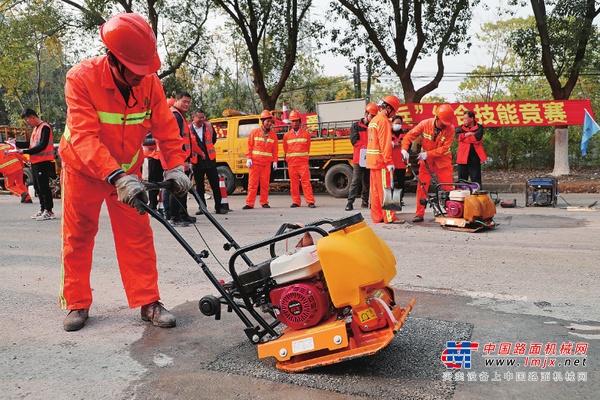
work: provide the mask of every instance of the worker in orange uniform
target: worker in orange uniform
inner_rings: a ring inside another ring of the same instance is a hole
[[[183,167],[186,156],[176,120],[167,105],[163,87],[156,73],[162,64],[157,53],[155,35],[147,22],[139,14],[125,13],[114,16],[100,27],[100,36],[107,49],[106,55],[84,60],[67,72],[65,90],[67,109],[66,127],[59,149],[62,160],[63,205],[60,304],[62,309],[71,310],[63,322],[65,331],[75,331],[84,327],[92,301],[92,290],[90,284],[94,238],[97,232],[100,212],[104,202],[109,213],[119,268],[130,308],[141,307],[141,319],[160,327],[172,327],[176,325],[176,318],[165,309],[160,301],[154,244],[149,218],[141,204],[148,202],[144,187],[140,180],[143,157],[142,144],[148,132],[159,141],[166,164],[164,179],[173,183],[172,190],[181,195],[192,187]]]
[[[394,171],[394,164],[392,156],[392,140],[390,118],[394,116],[400,105],[400,101],[396,96],[388,95],[383,98],[381,103],[379,112],[371,121],[368,126],[367,135],[368,135],[367,144],[366,166],[370,171],[370,204],[371,216],[374,223],[404,223],[405,221],[396,217],[395,211],[382,209],[384,194],[384,188],[391,188],[391,183]]]
[[[32,200],[24,183],[23,178],[23,165],[26,160],[14,147],[7,143],[0,143],[0,172],[4,177],[4,185],[6,189],[21,199],[21,203],[32,203]]]
[[[419,168],[419,179],[423,184],[425,193],[421,185],[417,185],[416,208],[415,216],[412,221],[416,223],[424,221],[425,205],[420,202],[427,198],[427,192],[432,178],[429,170],[437,176],[438,182],[445,183],[454,181],[452,175],[453,171],[452,154],[450,148],[453,142],[455,134],[455,129],[453,124],[455,119],[454,111],[450,105],[446,104],[442,104],[435,111],[435,117],[423,120],[415,127],[409,131],[402,141],[401,146],[403,157],[407,161],[409,157],[408,150],[414,140],[422,135],[421,150],[417,157],[422,168]],[[450,190],[453,188],[445,185],[444,190]],[[423,165],[425,162],[429,168]]]
[[[288,173],[290,180],[290,191],[292,199],[292,203],[291,208],[300,207],[301,202],[300,193],[300,184],[302,184],[302,190],[307,204],[309,208],[315,208],[315,201],[311,183],[310,182],[309,157],[311,141],[310,133],[301,128],[301,114],[296,110],[291,110],[289,117],[291,128],[283,137],[283,147],[286,160],[288,167]]]
[[[268,201],[270,176],[271,170],[277,170],[278,152],[278,139],[275,133],[271,128],[274,122],[272,113],[267,110],[263,110],[260,115],[261,126],[251,131],[248,140],[246,155],[246,165],[249,170],[248,185],[248,191],[246,199],[246,204],[242,209],[246,210],[254,208],[258,188],[260,185],[260,203],[263,208],[270,208]]]

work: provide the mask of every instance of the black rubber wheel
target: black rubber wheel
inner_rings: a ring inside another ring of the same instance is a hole
[[[348,164],[344,163],[340,163],[333,166],[327,170],[324,181],[326,189],[330,195],[336,198],[347,198],[348,195],[353,173],[352,167]]]
[[[23,180],[26,187],[34,185],[33,184],[33,173],[31,169],[32,168],[26,167],[23,170]]]
[[[226,191],[228,195],[230,195],[234,192],[236,188],[236,184],[235,177],[231,171],[228,166],[219,166],[217,167],[218,175],[223,177],[225,182]]]

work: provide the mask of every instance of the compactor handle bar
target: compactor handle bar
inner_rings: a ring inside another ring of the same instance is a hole
[[[196,190],[192,188],[188,191],[193,196],[204,215],[223,236],[228,241],[223,246],[224,250],[229,251],[232,247],[237,250],[241,247],[233,238],[214,217],[208,210],[202,201]],[[155,211],[151,209],[145,204],[143,204],[145,210],[156,219],[158,219],[173,235],[176,239],[186,250],[195,259],[194,255],[196,254],[192,248],[186,243],[176,230]],[[154,183],[149,182],[145,182],[144,185],[147,190],[158,189],[165,189],[169,190],[173,188],[173,181],[171,180]],[[242,258],[246,263],[250,267],[254,265],[246,255],[242,255]]]

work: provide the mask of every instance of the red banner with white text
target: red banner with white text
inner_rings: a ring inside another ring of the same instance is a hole
[[[462,117],[465,111],[470,110],[474,112],[477,121],[487,127],[543,126],[572,125],[583,125],[586,108],[593,118],[593,113],[590,100],[559,100],[535,101],[480,102],[449,103],[455,111],[456,119],[453,125],[458,126],[462,125]],[[435,115],[435,111],[441,103],[413,103],[401,105],[397,113],[402,116],[405,124],[411,126]]]

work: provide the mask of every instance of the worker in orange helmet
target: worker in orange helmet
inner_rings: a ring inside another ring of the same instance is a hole
[[[4,177],[4,185],[6,189],[21,199],[21,203],[32,203],[32,200],[24,183],[23,178],[23,166],[26,161],[25,157],[21,154],[11,145],[7,143],[0,143],[0,172]]]
[[[427,192],[432,178],[429,170],[437,176],[438,182],[448,183],[453,181],[453,171],[452,154],[450,148],[453,142],[455,134],[454,122],[455,118],[454,110],[447,104],[441,104],[435,111],[435,117],[423,120],[415,127],[409,131],[402,141],[401,146],[403,158],[408,161],[409,157],[408,150],[414,140],[422,135],[421,150],[417,157],[422,168],[419,168],[419,179],[423,184],[425,193],[421,185],[417,185],[416,208],[415,216],[412,221],[416,223],[424,221],[425,205],[420,202],[427,198]],[[452,190],[451,186],[445,185],[444,190]]]
[[[290,180],[290,191],[292,199],[292,203],[291,208],[300,207],[301,202],[300,193],[300,182],[302,185],[302,190],[307,204],[309,208],[315,208],[315,200],[310,180],[309,159],[311,140],[310,133],[301,128],[301,114],[296,110],[291,110],[289,117],[291,128],[283,137],[283,148],[288,168],[288,173]]]
[[[278,139],[272,128],[274,122],[272,113],[267,110],[263,110],[260,115],[261,126],[251,131],[248,139],[246,155],[246,165],[249,170],[248,183],[248,190],[246,200],[246,204],[242,209],[246,210],[254,208],[258,188],[260,185],[260,205],[264,208],[271,208],[268,202],[270,175],[272,170],[277,170],[278,152]]]
[[[116,15],[100,27],[100,36],[107,49],[106,55],[85,60],[75,66],[67,73],[65,91],[67,107],[66,128],[61,140],[59,150],[62,161],[63,196],[61,278],[59,301],[62,309],[71,310],[63,322],[65,331],[75,331],[84,328],[92,301],[92,290],[90,284],[94,238],[97,232],[100,212],[104,202],[109,214],[122,281],[130,308],[141,307],[141,318],[156,326],[168,328],[176,325],[176,318],[164,308],[160,300],[154,243],[149,218],[141,204],[148,201],[144,187],[140,181],[143,158],[142,144],[148,132],[158,141],[166,163],[164,179],[173,181],[172,191],[178,194],[186,193],[192,186],[184,171],[183,164],[186,158],[177,123],[167,104],[163,87],[156,73],[161,65],[157,52],[155,35],[147,22],[139,14],[127,13]]]
[[[384,188],[392,188],[391,183],[393,179],[394,167],[394,162],[392,156],[392,139],[390,118],[394,116],[400,106],[400,100],[395,96],[390,95],[383,97],[379,112],[369,123],[367,132],[368,136],[366,162],[366,166],[370,171],[370,204],[371,216],[374,223],[404,223],[405,221],[396,217],[396,212],[392,210],[383,210]]]

